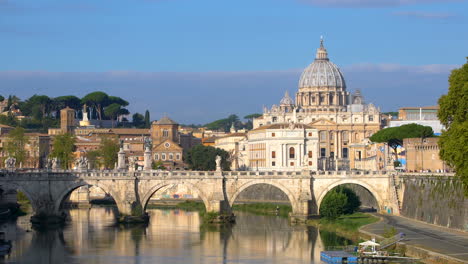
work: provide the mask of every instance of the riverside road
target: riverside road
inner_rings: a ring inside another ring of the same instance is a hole
[[[403,242],[407,244],[412,245],[455,258],[467,263],[468,263],[468,233],[460,231],[452,230],[416,221],[402,217],[378,214],[377,217],[382,217],[384,220],[374,224],[369,225],[363,228],[363,230],[380,235],[384,233],[385,228],[392,226],[395,227],[398,232],[402,232],[406,234],[406,238]]]

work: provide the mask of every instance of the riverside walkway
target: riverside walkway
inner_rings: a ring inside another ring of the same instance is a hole
[[[468,263],[468,232],[459,231],[428,224],[403,217],[388,215],[384,215],[378,214],[377,216],[383,218],[383,221],[378,222],[364,227],[362,230],[379,235],[383,234],[386,228],[393,226],[398,232],[402,232],[406,234],[406,238],[403,242],[408,245],[411,245],[444,255],[445,255],[458,260],[462,263]]]

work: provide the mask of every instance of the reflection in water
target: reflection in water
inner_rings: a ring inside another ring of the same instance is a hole
[[[155,209],[148,211],[151,216],[149,225],[126,228],[114,225],[115,208],[109,207],[87,209],[72,209],[68,212],[72,221],[62,229],[43,231],[30,231],[29,216],[20,217],[16,222],[4,224],[8,239],[13,241],[12,254],[6,258],[6,263],[84,263],[89,264],[104,263],[221,263],[318,263],[323,244],[346,244],[346,241],[332,233],[322,233],[313,227],[290,226],[287,219],[273,216],[261,216],[237,211],[237,223],[231,227],[217,228],[201,226],[199,212],[191,212],[174,209],[168,210]]]

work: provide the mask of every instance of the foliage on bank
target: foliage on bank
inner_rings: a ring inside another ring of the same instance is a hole
[[[289,205],[284,204],[262,203],[251,203],[247,204],[234,204],[232,208],[233,210],[247,212],[255,214],[268,215],[278,215],[284,217],[288,217],[290,212],[292,212],[292,207]]]
[[[363,226],[379,221],[379,218],[375,217],[370,214],[358,212],[351,214],[347,215],[343,215],[333,220],[325,218],[308,220],[307,224],[327,231],[334,232],[351,239],[356,240],[359,238],[359,229]]]
[[[354,191],[349,188],[341,186],[338,186],[331,190],[324,198],[320,206],[320,216],[329,220],[334,220],[344,214],[351,214],[357,212],[361,204],[359,198]]]
[[[453,70],[449,78],[449,86],[447,94],[441,96],[438,102],[440,107],[438,113],[438,118],[445,127],[447,129],[443,131],[439,141],[440,151],[440,157],[455,169],[456,173],[462,180],[464,187],[464,193],[468,197],[468,155],[465,153],[468,153],[468,61],[461,68]]]

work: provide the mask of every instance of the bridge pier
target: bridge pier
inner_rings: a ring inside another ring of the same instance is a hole
[[[313,202],[310,200],[303,199],[296,202],[292,209],[294,210],[289,214],[290,218],[290,221],[296,223],[300,223],[304,222],[312,217],[315,213],[313,210]]]
[[[45,195],[45,194],[32,201],[33,215],[30,220],[33,225],[40,226],[53,226],[60,225],[64,223],[66,219],[66,214],[62,212],[59,212],[58,208],[56,208],[55,203],[49,195]]]
[[[215,213],[218,215],[213,219],[209,219],[208,222],[215,223],[231,223],[235,222],[235,216],[232,211],[232,209],[228,201],[224,200],[213,200],[206,204],[205,203],[206,211],[209,213]]]

